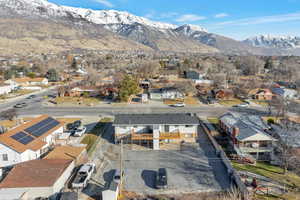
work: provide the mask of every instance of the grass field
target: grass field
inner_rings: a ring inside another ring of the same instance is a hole
[[[57,97],[55,100],[57,104],[62,104],[66,103],[79,105],[78,104],[88,105],[97,104],[101,102],[99,99],[90,97],[86,98],[82,97]]]
[[[96,144],[99,138],[99,136],[101,136],[105,130],[105,128],[106,124],[111,122],[113,120],[110,118],[102,118],[90,132],[86,134],[84,138],[82,139],[81,143],[87,145],[86,148],[89,155],[94,151],[97,145]]]
[[[219,104],[226,106],[232,106],[237,105],[243,103],[241,100],[237,99],[233,99],[229,100],[221,100],[220,99]]]

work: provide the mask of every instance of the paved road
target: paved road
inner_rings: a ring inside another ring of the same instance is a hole
[[[28,104],[27,110],[36,109],[38,109],[42,107],[42,105],[43,97],[54,93],[55,91],[55,89],[51,88],[53,89],[44,90],[40,92],[30,93],[32,94],[25,95],[11,99],[9,99],[5,102],[4,103],[0,103],[0,111],[3,111],[13,107],[15,104],[24,102]],[[36,95],[36,98],[30,99],[25,99],[29,96],[33,94]]]

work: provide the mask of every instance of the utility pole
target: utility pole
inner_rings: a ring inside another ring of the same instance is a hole
[[[121,137],[120,153],[120,164],[119,162],[120,166],[120,180],[119,191],[119,195],[122,195],[123,177],[123,141]]]

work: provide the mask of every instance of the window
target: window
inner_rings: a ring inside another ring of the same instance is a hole
[[[2,157],[3,162],[4,161],[8,161],[8,154],[3,154]]]

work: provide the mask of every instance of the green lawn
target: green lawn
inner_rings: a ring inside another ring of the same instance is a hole
[[[295,198],[300,196],[300,192],[294,193],[290,190],[296,189],[300,189],[300,177],[292,172],[288,172],[288,173],[284,175],[283,173],[283,169],[279,167],[268,164],[264,162],[258,162],[255,166],[253,165],[241,164],[234,162],[232,162],[233,167],[238,170],[241,170],[250,172],[267,177],[281,184],[285,184],[291,192],[288,193],[282,196],[278,196],[269,194],[261,195],[256,194],[255,197],[259,200],[295,200],[297,199]]]
[[[237,99],[233,99],[229,100],[221,100],[220,99],[219,104],[226,106],[232,106],[237,105],[243,103],[241,100]]]
[[[112,122],[112,119],[110,118],[102,118],[90,132],[86,134],[84,138],[83,138],[81,142],[82,144],[86,144],[87,146],[86,148],[89,155],[93,154],[92,153],[95,149],[97,145],[96,146],[97,141],[99,138],[99,136],[101,136],[105,130],[105,128],[106,124]]]
[[[297,175],[291,172],[287,172],[287,174],[283,175],[283,169],[279,167],[275,166],[262,162],[258,162],[255,166],[253,165],[241,164],[234,162],[232,162],[233,167],[238,170],[241,170],[250,172],[267,177],[282,184],[286,184],[290,189],[299,188],[300,188],[300,177]]]
[[[212,118],[207,118],[207,119],[211,124],[218,125],[219,123],[219,119],[215,117],[210,117]]]

